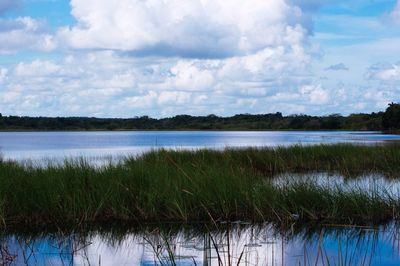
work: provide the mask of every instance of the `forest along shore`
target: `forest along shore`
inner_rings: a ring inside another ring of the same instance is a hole
[[[380,112],[368,114],[359,113],[346,116],[338,114],[333,114],[325,116],[314,116],[302,114],[283,116],[281,112],[266,114],[240,114],[230,117],[220,117],[215,115],[201,116],[180,115],[172,117],[158,119],[145,116],[124,119],[120,118],[100,118],[78,117],[49,117],[3,116],[0,112],[0,131],[78,131],[85,130],[89,131],[104,130],[353,130],[376,131],[384,131],[394,133],[399,132],[400,128],[400,104],[395,103],[391,103],[384,112]]]

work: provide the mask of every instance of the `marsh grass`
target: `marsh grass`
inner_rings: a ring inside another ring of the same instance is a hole
[[[279,186],[273,184],[272,177],[280,173],[335,172],[350,176],[366,173],[375,172],[394,177],[400,173],[400,145],[363,146],[341,144],[339,145],[299,146],[272,148],[229,149],[222,151],[205,150],[189,151],[174,151],[160,150],[150,152],[138,157],[127,158],[117,164],[109,164],[96,168],[84,159],[68,161],[61,165],[49,165],[45,167],[23,166],[15,162],[0,160],[0,204],[1,222],[3,226],[54,227],[65,227],[117,222],[130,224],[149,222],[212,222],[242,220],[258,222],[265,221],[289,224],[294,223],[338,223],[355,224],[378,223],[397,218],[399,210],[399,200],[397,196],[380,191],[374,193],[359,189],[332,188],[305,181],[301,181]]]

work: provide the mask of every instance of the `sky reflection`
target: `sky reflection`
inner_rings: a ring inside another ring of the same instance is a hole
[[[241,224],[224,224],[216,231],[208,232],[185,228],[177,231],[161,230],[156,228],[146,229],[140,232],[117,235],[110,233],[89,233],[85,236],[77,234],[64,236],[56,235],[47,235],[32,237],[12,236],[4,237],[2,241],[0,259],[4,262],[8,255],[12,258],[11,265],[154,265],[171,264],[173,260],[178,265],[230,265],[263,265],[337,265],[341,263],[345,265],[396,265],[400,264],[399,241],[399,231],[396,225],[392,224],[378,228],[334,227],[325,227],[314,231],[300,230],[295,233],[289,232],[279,232],[269,225],[257,226],[248,226]]]
[[[243,132],[192,131],[188,132],[174,131],[156,132],[151,132],[0,132],[0,152],[4,158],[22,161],[30,160],[35,161],[46,159],[57,160],[62,160],[67,157],[84,157],[96,161],[106,160],[110,156],[114,158],[130,155],[137,155],[150,150],[159,148],[178,149],[194,149],[201,148],[222,149],[228,147],[263,147],[284,146],[298,144],[304,145],[326,143],[377,143],[387,141],[400,141],[400,135],[387,135],[374,132],[321,131],[315,132],[253,132],[249,131]]]

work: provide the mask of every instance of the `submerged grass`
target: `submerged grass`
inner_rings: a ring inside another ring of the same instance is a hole
[[[355,224],[378,223],[396,218],[400,209],[400,202],[398,197],[382,191],[373,193],[356,188],[352,189],[332,188],[305,181],[300,181],[285,185],[275,185],[270,177],[279,173],[318,172],[334,171],[347,175],[353,175],[372,172],[380,173],[396,177],[400,172],[400,145],[362,146],[339,144],[337,145],[299,146],[272,148],[229,149],[222,151],[205,150],[193,151],[152,151],[136,158],[127,158],[118,164],[95,167],[83,159],[78,161],[68,161],[61,165],[49,165],[45,167],[22,166],[16,162],[0,161],[0,210],[1,222],[4,226],[59,227],[115,222],[132,223],[171,221],[188,222],[200,221],[211,222],[231,220],[266,221],[290,224],[294,222],[337,223]]]

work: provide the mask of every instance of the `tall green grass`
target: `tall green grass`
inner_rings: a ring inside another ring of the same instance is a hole
[[[229,149],[222,151],[203,150],[195,151],[153,151],[136,158],[127,158],[117,165],[108,164],[102,167],[95,167],[85,160],[67,161],[62,165],[49,165],[45,167],[22,166],[15,162],[0,161],[0,222],[5,226],[23,226],[38,227],[57,226],[61,227],[114,222],[133,223],[169,221],[190,222],[213,222],[230,220],[269,221],[289,224],[295,222],[335,222],[355,224],[377,223],[397,218],[399,209],[399,199],[394,195],[382,195],[386,192],[373,193],[355,188],[351,190],[338,187],[334,189],[303,181],[278,186],[273,184],[271,177],[279,173],[288,173],[322,171],[334,171],[349,175],[371,172],[383,173],[395,177],[400,173],[400,145],[365,146],[341,145],[300,146],[256,149]]]

